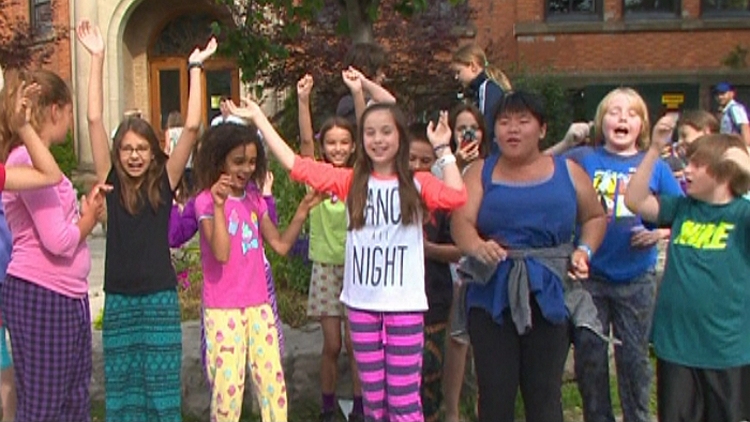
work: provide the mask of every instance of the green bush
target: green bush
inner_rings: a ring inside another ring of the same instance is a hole
[[[540,147],[544,149],[562,140],[569,126],[572,122],[574,117],[570,99],[568,91],[558,76],[550,72],[545,71],[533,73],[523,70],[513,75],[513,86],[514,90],[524,90],[533,92],[542,96],[545,101],[545,110],[547,114],[547,131],[546,136]]]
[[[50,148],[51,153],[55,158],[62,172],[69,178],[74,170],[77,169],[78,163],[74,148],[73,136],[71,132],[69,132],[64,143],[56,145],[52,145]]]

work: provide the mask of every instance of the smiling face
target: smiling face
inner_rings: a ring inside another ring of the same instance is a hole
[[[346,129],[336,126],[327,130],[323,136],[323,140],[322,145],[323,153],[328,161],[335,166],[339,167],[346,166],[350,158],[354,151],[354,142],[351,133]]]
[[[611,96],[607,102],[605,108],[601,123],[601,128],[605,143],[605,147],[619,153],[635,153],[637,150],[637,141],[642,136],[643,122],[643,113],[640,106],[630,96],[623,92],[618,92]]]
[[[527,157],[539,152],[539,142],[546,134],[546,125],[541,125],[538,119],[528,110],[499,114],[495,124],[495,132],[498,140],[498,144],[502,154],[510,158],[520,158]]]
[[[122,167],[126,174],[133,178],[140,178],[147,172],[154,158],[153,152],[147,139],[129,130],[124,135],[119,146],[119,159]]]
[[[252,175],[255,171],[257,158],[257,149],[255,144],[251,143],[240,145],[231,150],[226,156],[224,164],[224,172],[230,176],[230,183],[233,196],[241,196],[243,195],[248,182],[252,179]]]
[[[400,142],[399,132],[392,114],[389,110],[380,109],[373,111],[366,115],[365,121],[362,123],[363,127],[363,141],[365,153],[370,159],[374,170],[379,173],[384,174],[392,174],[395,170],[395,158],[398,153]]]

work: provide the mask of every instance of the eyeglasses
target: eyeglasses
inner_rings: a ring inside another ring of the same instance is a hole
[[[136,147],[128,146],[120,147],[119,150],[120,154],[124,156],[131,156],[135,152],[137,155],[142,157],[148,153],[152,149],[148,146],[140,145]]]

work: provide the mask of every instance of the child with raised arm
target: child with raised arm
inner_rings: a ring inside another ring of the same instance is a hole
[[[249,364],[264,422],[287,422],[288,405],[277,332],[266,284],[263,244],[268,243],[278,254],[285,255],[295,241],[311,207],[320,201],[313,191],[304,198],[285,233],[279,234],[258,189],[248,189],[249,182],[262,186],[266,176],[267,160],[256,130],[247,126],[228,123],[210,128],[204,135],[196,161],[196,173],[201,193],[196,197],[195,206],[200,225],[201,239],[201,260],[204,278],[203,293],[203,319],[205,331],[205,363],[211,389],[211,421],[239,421],[245,382],[246,368]]]
[[[130,117],[123,121],[116,130],[111,150],[102,118],[103,110],[102,78],[105,46],[98,28],[83,20],[77,27],[78,40],[92,56],[88,92],[88,124],[94,164],[98,179],[113,185],[113,191],[107,198],[107,233],[104,287],[106,293],[102,335],[103,340],[107,420],[115,421],[181,421],[181,381],[182,337],[176,275],[172,266],[168,240],[168,225],[173,197],[195,142],[201,122],[201,85],[203,64],[217,49],[216,39],[210,40],[205,49],[195,49],[188,58],[190,78],[187,112],[184,127],[176,146],[169,157],[162,151],[155,129],[142,118]]]
[[[321,407],[320,422],[333,422],[336,418],[336,403],[335,392],[338,373],[338,359],[342,349],[342,321],[344,326],[344,340],[349,351],[352,376],[353,409],[349,417],[350,422],[363,421],[363,401],[356,363],[351,355],[352,347],[348,324],[344,320],[345,313],[344,306],[339,299],[344,281],[345,244],[346,236],[346,208],[344,202],[334,194],[310,211],[310,236],[309,257],[313,264],[309,292],[307,315],[320,320],[323,336],[323,349],[321,355]],[[345,117],[333,116],[324,121],[319,132],[319,150],[324,161],[338,168],[350,168],[355,148],[354,128]],[[300,156],[315,158],[315,145],[310,107],[310,96],[314,82],[311,75],[305,75],[297,84],[299,110]],[[353,95],[354,99],[361,100],[361,92]],[[346,70],[342,75],[357,77]],[[357,108],[359,115],[364,107],[361,103]]]
[[[657,299],[653,322],[652,340],[657,360],[657,396],[659,421],[738,421],[745,418],[740,407],[749,399],[742,396],[742,372],[748,372],[750,361],[750,338],[746,329],[750,326],[750,221],[750,202],[741,197],[750,189],[750,157],[743,142],[739,137],[728,135],[706,135],[689,144],[686,151],[688,163],[684,171],[687,196],[669,195],[655,196],[649,188],[649,181],[661,150],[670,140],[675,118],[667,116],[656,124],[652,144],[631,180],[625,196],[625,204],[644,219],[672,229],[664,276]]]
[[[354,351],[363,387],[366,420],[423,421],[419,391],[423,342],[423,312],[428,309],[424,286],[424,249],[422,224],[426,209],[453,209],[465,203],[466,193],[461,176],[449,147],[451,133],[447,123],[447,113],[442,113],[438,125],[431,124],[428,133],[443,171],[445,183],[426,172],[413,173],[409,168],[409,151],[407,130],[402,114],[394,104],[372,104],[364,113],[360,126],[353,169],[341,168],[297,156],[280,137],[255,103],[248,100],[246,107],[241,108],[231,105],[232,112],[256,124],[261,131],[270,149],[295,180],[307,183],[315,190],[334,193],[346,203],[349,223],[346,242],[344,284],[341,300],[347,307]]]
[[[48,149],[50,145],[64,142],[72,122],[72,95],[66,84],[57,74],[43,70],[29,72],[8,72],[0,101],[3,105],[0,121],[0,160],[6,165],[6,188],[38,188],[16,192],[5,192],[2,197],[6,220],[12,235],[12,257],[2,289],[3,317],[13,343],[12,348],[18,403],[15,421],[85,421],[89,419],[89,384],[91,373],[91,323],[88,299],[88,278],[90,261],[86,240],[103,209],[104,197],[98,193],[104,188],[95,185],[93,194],[83,200],[79,213],[77,196],[69,179],[62,177]],[[42,172],[29,166],[47,169]]]

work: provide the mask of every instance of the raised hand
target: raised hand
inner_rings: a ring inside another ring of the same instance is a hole
[[[362,82],[361,73],[352,67],[350,67],[342,71],[342,78],[345,84],[351,92],[358,92],[362,90]]]
[[[237,106],[231,101],[227,101],[226,104],[231,114],[242,118],[249,121],[253,121],[260,116],[264,114],[263,113],[258,103],[253,100],[249,95],[241,100],[241,106]]]
[[[218,45],[216,38],[212,37],[209,41],[204,49],[195,48],[188,58],[189,63],[202,63],[216,52]]]
[[[85,20],[80,21],[76,28],[77,37],[79,41],[90,54],[95,55],[101,55],[104,53],[105,47],[104,41],[100,31],[99,27],[84,19]]]
[[[306,74],[298,81],[297,86],[297,92],[299,100],[305,101],[309,101],[310,96],[314,83],[313,77],[309,74]]]
[[[437,124],[431,121],[428,125],[427,130],[427,136],[431,144],[436,148],[440,146],[449,144],[452,136],[452,132],[448,122],[448,111],[441,111],[439,117]]]
[[[672,140],[672,136],[677,122],[678,117],[677,113],[667,113],[656,122],[652,131],[652,145],[661,151],[666,147],[670,146]]]
[[[584,143],[589,136],[590,132],[593,122],[574,122],[569,128],[565,135],[564,139],[567,144],[572,147],[580,144]]]
[[[456,152],[456,157],[459,164],[459,168],[462,168],[479,158],[479,141],[475,140],[467,143],[461,143],[461,145]]]
[[[210,189],[211,193],[215,206],[224,206],[226,200],[231,190],[231,177],[226,174],[222,174],[219,178]]]
[[[41,91],[41,86],[35,82],[27,85],[26,81],[22,83],[17,90],[15,97],[15,102],[14,112],[12,117],[11,126],[14,130],[18,130],[23,127],[31,121],[34,101]]]
[[[725,152],[722,157],[722,161],[727,161],[735,163],[740,169],[742,171],[747,174],[750,174],[750,156],[748,150],[736,147],[729,147]]]

